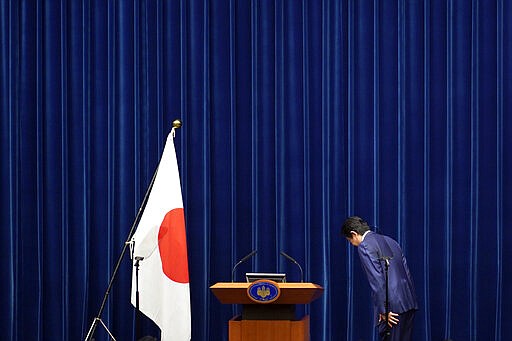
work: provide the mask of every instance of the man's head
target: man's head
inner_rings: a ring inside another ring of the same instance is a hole
[[[352,245],[357,246],[362,242],[362,237],[366,231],[369,231],[370,229],[366,221],[361,218],[357,216],[353,216],[346,219],[342,226],[342,233],[345,237]]]

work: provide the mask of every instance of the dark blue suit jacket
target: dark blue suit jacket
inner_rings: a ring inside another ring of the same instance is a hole
[[[378,259],[385,256],[392,257],[389,261],[388,279],[389,297],[389,310],[398,314],[408,311],[412,309],[417,310],[418,306],[412,278],[404,256],[400,247],[396,241],[389,237],[372,232],[369,232],[358,247],[358,251],[361,263],[366,273],[372,292],[372,298],[375,306],[376,322],[377,323],[379,313],[385,313],[385,262]]]

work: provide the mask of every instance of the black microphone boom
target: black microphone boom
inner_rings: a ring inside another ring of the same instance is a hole
[[[246,261],[250,258],[254,256],[257,252],[257,250],[253,250],[252,252],[245,256],[237,263],[235,265],[232,270],[232,282],[234,282],[234,273],[236,268],[242,263]]]
[[[281,251],[280,254],[298,266],[301,274],[301,284],[303,281],[303,272],[302,268],[298,262],[293,258],[287,254],[283,251]]]

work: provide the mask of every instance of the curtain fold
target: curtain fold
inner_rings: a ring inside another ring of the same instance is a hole
[[[1,267],[5,273],[0,292],[0,315],[5,319],[4,338],[10,340],[82,340],[97,313],[116,262],[157,165],[167,135],[176,117],[184,122],[176,137],[186,214],[194,340],[227,340],[227,322],[241,307],[221,305],[208,289],[213,283],[231,280],[232,265],[254,249],[257,255],[236,269],[235,280],[243,280],[245,271],[286,272],[290,282],[301,279],[297,267],[279,254],[282,250],[297,259],[304,269],[305,280],[324,286],[324,296],[297,312],[311,314],[311,340],[376,340],[368,286],[355,251],[339,233],[346,216],[360,214],[379,231],[397,239],[403,247],[414,278],[420,306],[415,323],[414,340],[511,340],[505,312],[511,301],[512,274],[504,261],[512,256],[512,235],[505,227],[512,217],[512,156],[512,68],[512,22],[505,20],[512,9],[511,1],[420,1],[217,1],[181,0],[159,1],[16,1],[0,1],[0,227]],[[101,318],[117,339],[134,339],[134,308],[130,305],[131,261],[126,254]],[[159,334],[154,324],[144,319],[143,334]],[[95,339],[108,339],[100,325]]]

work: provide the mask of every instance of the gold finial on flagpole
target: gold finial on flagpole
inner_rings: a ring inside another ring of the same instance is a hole
[[[179,119],[175,119],[172,123],[173,128],[179,129],[179,127],[180,129],[182,125],[182,121]]]

